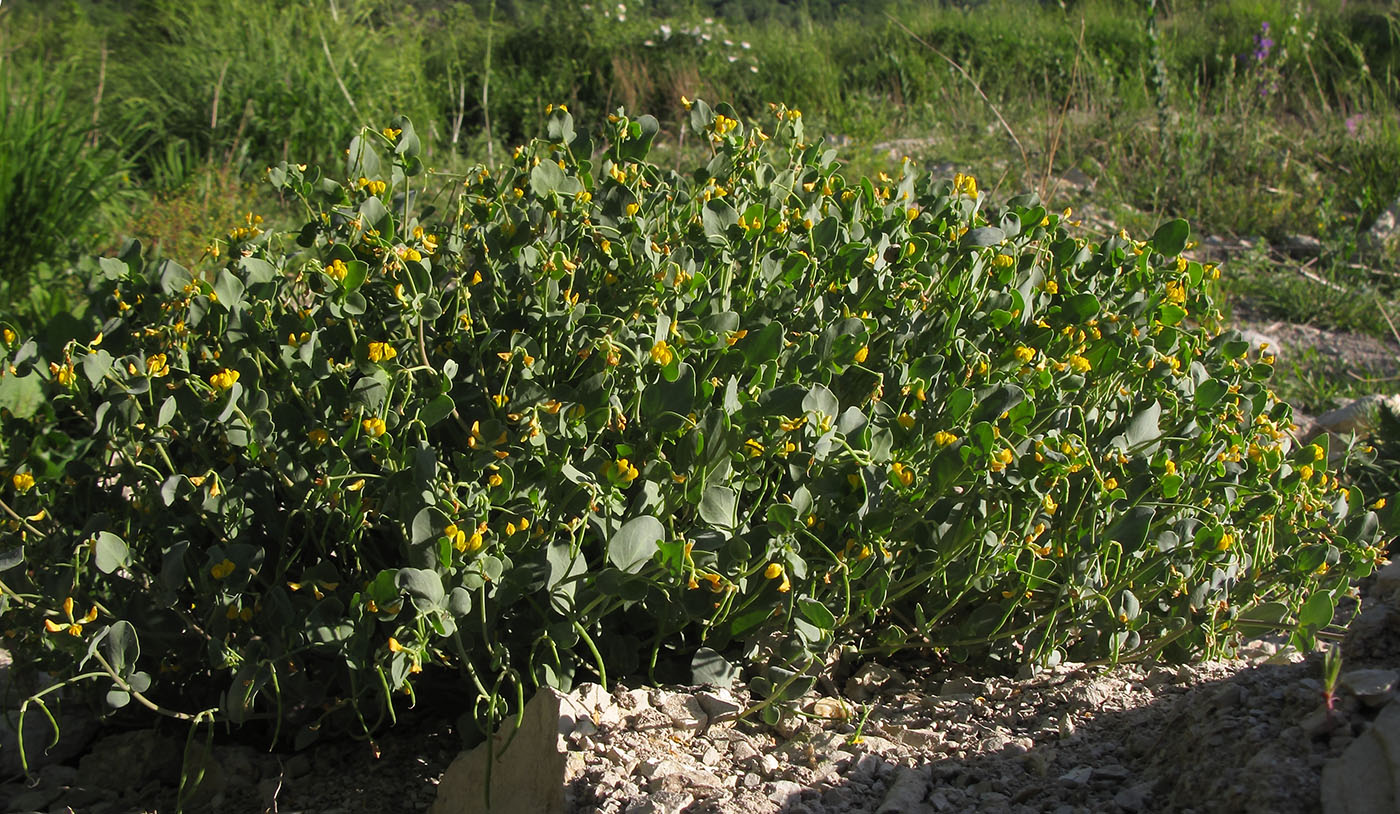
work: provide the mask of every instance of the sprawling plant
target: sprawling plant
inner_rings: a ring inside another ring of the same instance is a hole
[[[265,232],[253,216],[229,236],[217,273],[196,276],[172,261],[143,266],[137,248],[101,261],[92,338],[53,348],[6,332],[9,378],[42,384],[45,401],[5,420],[0,462],[8,530],[0,561],[7,646],[60,677],[97,676],[114,706],[136,700],[236,722],[265,717],[312,735],[336,711],[372,730],[429,665],[460,670],[486,720],[533,685],[569,686],[583,670],[604,677],[692,666],[696,680],[716,680],[739,661],[759,695],[779,700],[806,687],[836,645],[874,654],[916,649],[1001,670],[1031,660],[1200,656],[1224,651],[1242,630],[1280,627],[1307,642],[1332,619],[1335,599],[1378,560],[1379,523],[1361,493],[1327,472],[1328,446],[1293,444],[1289,408],[1267,390],[1270,365],[1220,322],[1202,286],[1215,270],[1182,258],[1188,226],[1170,221],[1145,242],[1120,233],[1095,246],[1029,194],[996,205],[970,176],[936,180],[906,161],[899,176],[851,179],[804,133],[800,112],[776,106],[770,133],[697,100],[690,125],[708,138],[713,158],[687,176],[645,162],[656,119],[610,116],[609,144],[592,146],[563,107],[549,109],[547,136],[515,151],[512,164],[454,180],[439,210],[423,207],[418,138],[406,119],[352,141],[343,184],[297,164],[270,169],[270,182],[305,204],[308,223],[298,234]]]

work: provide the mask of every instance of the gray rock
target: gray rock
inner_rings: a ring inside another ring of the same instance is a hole
[[[845,689],[847,694],[853,701],[860,702],[865,701],[882,690],[904,681],[904,677],[896,671],[873,662],[864,665],[847,681]]]
[[[926,766],[922,768],[900,767],[877,810],[877,814],[898,814],[930,812],[934,809],[923,801],[930,787],[930,769]]]
[[[483,811],[492,814],[564,814],[567,754],[559,732],[566,697],[551,689],[540,689],[526,705],[519,731],[515,732],[515,717],[509,718],[491,740],[456,758],[442,777],[430,814],[476,814]],[[485,806],[488,748],[499,755],[490,772],[490,807]]]
[[[1151,798],[1153,782],[1143,782],[1121,790],[1115,794],[1113,800],[1118,806],[1126,811],[1134,812],[1143,810]]]
[[[178,783],[183,760],[184,738],[158,734],[152,730],[136,730],[103,737],[94,743],[90,751],[80,759],[78,769],[78,785],[124,792],[141,788],[152,782],[168,784]]]
[[[668,717],[675,728],[683,732],[694,733],[704,729],[708,724],[709,718],[699,700],[693,695],[674,693],[665,693],[658,707],[662,713]]]
[[[1071,770],[1060,776],[1059,779],[1062,783],[1068,786],[1075,787],[1083,786],[1089,783],[1094,771],[1091,767],[1081,766]]]
[[[692,804],[695,799],[693,795],[679,791],[667,791],[663,790],[654,793],[644,799],[633,802],[625,810],[627,814],[679,814]]]
[[[1367,235],[1367,241],[1372,249],[1382,249],[1389,243],[1400,237],[1400,198],[1397,198],[1387,209],[1380,214],[1368,230]]]
[[[1249,358],[1257,359],[1260,355],[1274,355],[1277,363],[1283,360],[1283,348],[1281,343],[1271,335],[1250,329],[1240,329],[1241,338],[1249,344]]]
[[[27,761],[31,772],[43,766],[67,762],[82,753],[99,731],[96,716],[71,693],[60,691],[45,698],[59,725],[59,741],[50,748],[55,733],[40,707],[31,704],[24,715],[23,732]],[[47,687],[50,680],[44,673],[35,676],[33,681],[21,680],[12,669],[12,658],[8,652],[0,648],[0,778],[19,776],[23,771],[19,755],[19,707],[28,696]]]
[[[1096,180],[1087,175],[1087,174],[1076,166],[1063,174],[1060,178],[1061,183],[1069,189],[1079,192],[1092,192],[1096,186]]]
[[[1387,409],[1396,416],[1400,416],[1400,394],[1389,395],[1371,394],[1353,400],[1343,406],[1317,417],[1316,423],[1321,429],[1335,434],[1364,433],[1373,429],[1374,418],[1378,410]]]
[[[1321,254],[1323,246],[1320,240],[1309,235],[1298,234],[1285,237],[1279,247],[1292,257],[1300,258],[1315,257]]]
[[[946,680],[938,692],[941,697],[974,696],[983,694],[986,690],[986,683],[963,677]]]
[[[1350,691],[1366,706],[1376,708],[1383,706],[1394,696],[1396,684],[1400,679],[1400,673],[1394,670],[1378,669],[1362,669],[1344,672],[1339,679],[1339,685]]]
[[[743,711],[743,707],[728,690],[718,689],[698,693],[695,697],[700,706],[708,717],[710,725],[734,720]]]
[[[786,805],[796,797],[801,795],[803,788],[800,784],[787,780],[775,780],[768,785],[767,795],[768,799],[780,806]]]
[[[1384,601],[1393,601],[1400,597],[1400,558],[1377,570],[1373,590],[1378,598]]]
[[[1322,809],[1325,814],[1365,814],[1400,810],[1400,705],[1393,701],[1381,711],[1371,727],[1354,740],[1339,757],[1329,760],[1323,767],[1321,789]]]

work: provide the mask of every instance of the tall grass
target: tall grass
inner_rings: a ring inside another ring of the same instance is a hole
[[[37,283],[58,273],[55,266],[99,239],[98,215],[118,188],[127,162],[116,143],[121,132],[98,136],[92,131],[90,109],[86,116],[76,115],[64,69],[0,57],[0,303],[21,318],[36,309],[46,311],[51,290]]]

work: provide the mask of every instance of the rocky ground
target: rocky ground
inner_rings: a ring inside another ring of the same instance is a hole
[[[1392,701],[1400,665],[1400,570],[1398,563],[1367,582],[1364,603],[1344,645],[1346,660],[1333,711],[1326,710],[1320,658],[1256,640],[1232,660],[1186,666],[1126,665],[1111,669],[1069,664],[1018,678],[980,679],[937,672],[932,667],[863,665],[846,682],[839,695],[813,695],[799,714],[769,726],[738,718],[750,699],[724,690],[581,687],[569,696],[542,695],[528,706],[525,725],[494,766],[495,811],[597,814],[915,812],[1362,812],[1395,810],[1400,764],[1400,701]],[[324,814],[385,810],[449,812],[480,811],[480,751],[461,757],[451,722],[456,713],[428,700],[377,743],[379,755],[365,742],[331,741],[297,754],[271,754],[248,745],[216,743],[208,757],[193,762],[207,773],[188,810]],[[0,786],[6,812],[173,812],[179,780],[183,732],[149,729],[100,735],[74,763],[40,769],[35,780]],[[1384,807],[1357,796],[1376,790]]]

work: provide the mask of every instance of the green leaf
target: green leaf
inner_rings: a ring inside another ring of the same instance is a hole
[[[130,561],[130,549],[121,537],[106,531],[97,533],[94,544],[94,554],[96,567],[103,573],[109,574],[119,568],[129,565]]]
[[[176,401],[174,396],[168,396],[162,403],[158,413],[156,427],[159,428],[166,426],[172,419],[176,413],[177,407]]]
[[[730,227],[737,225],[739,218],[738,212],[725,201],[718,199],[707,201],[702,212],[702,221],[705,233],[712,243],[722,243],[727,240],[726,233]]]
[[[93,387],[97,387],[102,380],[113,368],[113,357],[104,349],[99,349],[95,352],[88,354],[82,358],[81,366],[85,375]]]
[[[1068,298],[1063,306],[1066,317],[1072,322],[1081,323],[1096,316],[1101,310],[1100,300],[1092,294],[1083,293]]]
[[[1187,315],[1187,310],[1177,305],[1170,303],[1166,303],[1161,306],[1160,311],[1160,322],[1165,325],[1172,326],[1179,324]]]
[[[1156,441],[1162,434],[1159,425],[1161,410],[1161,404],[1155,400],[1149,406],[1133,417],[1128,426],[1125,435],[1128,446],[1134,448]]]
[[[1160,226],[1153,235],[1150,242],[1155,250],[1169,257],[1174,257],[1180,254],[1184,249],[1190,233],[1189,223],[1183,219],[1175,219]]]
[[[814,599],[805,597],[798,600],[797,605],[799,610],[804,617],[814,625],[824,631],[831,631],[835,629],[836,619],[829,609],[822,603]]]
[[[699,514],[702,520],[714,527],[725,530],[734,530],[737,526],[737,495],[734,490],[726,486],[709,486],[705,491],[699,509]]]
[[[731,687],[739,675],[739,670],[711,647],[699,647],[693,656],[691,668],[691,684],[696,685],[706,685],[726,688]]]
[[[17,419],[28,419],[34,416],[45,401],[44,388],[40,377],[36,372],[25,376],[7,375],[0,377],[0,409],[7,410]]]
[[[242,303],[242,297],[244,290],[243,282],[235,275],[226,270],[221,270],[214,283],[213,289],[218,298],[218,303],[228,310],[236,310]]]
[[[1318,590],[1313,593],[1303,604],[1299,611],[1299,624],[1304,627],[1321,628],[1331,624],[1335,614],[1335,604],[1332,596],[1329,592]]]
[[[658,544],[665,538],[665,527],[655,516],[645,515],[628,521],[622,525],[607,543],[607,559],[618,569],[627,573],[634,573],[640,570],[643,565],[650,560],[657,549]]]
[[[456,407],[449,394],[441,394],[430,401],[420,412],[420,418],[426,427],[432,427],[450,415]]]
[[[1006,233],[1001,229],[996,227],[988,226],[969,230],[960,241],[960,245],[966,248],[979,248],[999,245],[1006,240]]]
[[[441,606],[445,595],[440,576],[434,571],[416,568],[400,568],[396,577],[396,586],[408,594],[416,607],[421,611],[430,610]]]

